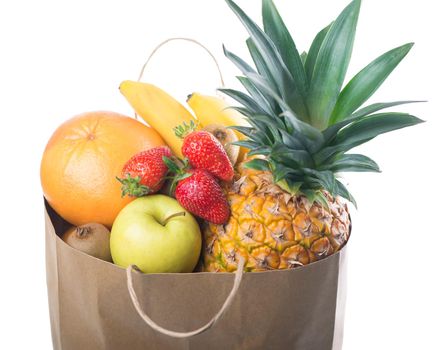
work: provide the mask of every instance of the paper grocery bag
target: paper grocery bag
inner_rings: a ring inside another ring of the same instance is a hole
[[[67,224],[46,204],[46,256],[49,305],[53,344],[55,350],[127,350],[202,349],[206,350],[263,349],[340,350],[342,346],[343,317],[345,297],[345,249],[321,261],[296,269],[240,274],[238,289],[234,285],[235,273],[144,274],[132,271],[130,275],[134,290],[133,301],[130,295],[126,270],[114,265],[89,256],[66,245],[58,236],[67,228]],[[167,334],[192,331],[201,328],[205,324],[209,325],[197,335],[180,338]],[[134,308],[137,302],[142,315]],[[224,303],[232,293],[230,303]],[[147,324],[150,320],[154,323],[153,328]],[[216,314],[222,310],[221,314],[215,319]]]

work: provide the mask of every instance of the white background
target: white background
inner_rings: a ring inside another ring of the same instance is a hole
[[[161,40],[173,36],[188,36],[200,40],[218,56],[229,85],[233,85],[236,71],[222,56],[221,43],[246,57],[243,45],[247,35],[222,0],[96,1],[17,0],[0,2],[0,141],[1,163],[0,290],[1,349],[51,349],[45,282],[43,208],[39,177],[40,156],[49,136],[60,123],[75,114],[89,110],[108,109],[131,115],[132,111],[118,91],[120,80],[135,79],[150,50]],[[384,173],[350,175],[346,177],[359,204],[359,210],[352,213],[354,229],[349,248],[349,278],[344,350],[391,349],[446,349],[445,330],[445,250],[446,246],[444,174],[441,169],[446,159],[444,135],[446,128],[444,107],[445,77],[444,21],[440,7],[441,1],[364,0],[349,77],[383,52],[406,42],[416,41],[414,49],[376,95],[372,102],[406,99],[428,99],[428,104],[403,106],[398,110],[409,111],[426,120],[425,124],[379,137],[361,150],[379,163]],[[200,49],[182,43],[163,49],[144,80],[157,83],[182,100],[193,90],[212,93],[218,83],[214,65]],[[314,34],[334,18],[346,4],[347,0],[319,0],[305,1],[277,0],[277,4],[296,39],[299,49],[307,49]],[[239,0],[239,4],[259,19],[260,1]]]

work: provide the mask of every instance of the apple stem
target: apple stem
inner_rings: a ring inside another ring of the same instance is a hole
[[[182,212],[175,213],[171,215],[164,219],[161,223],[161,225],[165,226],[169,220],[175,217],[184,216],[186,215],[186,211],[185,213],[184,211]]]

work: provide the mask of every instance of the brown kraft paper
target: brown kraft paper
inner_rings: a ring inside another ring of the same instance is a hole
[[[345,300],[346,249],[318,262],[296,269],[262,272],[244,273],[233,300],[219,320],[203,333],[187,338],[176,338],[162,334],[148,326],[137,312],[129,294],[125,269],[89,256],[66,245],[58,236],[67,228],[67,224],[46,204],[45,216],[46,230],[46,258],[49,307],[54,350],[139,350],[202,349],[206,350],[259,349],[341,350],[342,345],[343,320]],[[211,320],[221,308],[233,286],[235,274],[227,273],[144,274],[132,272],[135,293],[144,312],[161,327],[178,332],[188,332],[200,328]]]

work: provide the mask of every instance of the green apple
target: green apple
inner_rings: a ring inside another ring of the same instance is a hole
[[[201,249],[201,235],[199,226],[194,217],[189,213],[174,199],[164,195],[157,194],[136,199],[123,208],[113,223],[110,240],[111,253],[114,263],[122,267],[127,267],[135,264],[143,273],[192,272],[198,261]]]

